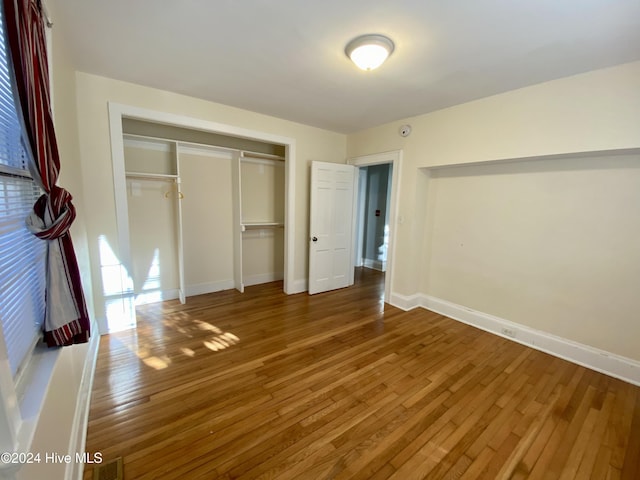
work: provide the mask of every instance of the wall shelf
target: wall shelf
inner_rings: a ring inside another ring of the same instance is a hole
[[[250,223],[245,223],[241,224],[241,229],[243,232],[247,230],[253,229],[276,228],[283,228],[285,223],[275,222],[252,222]]]

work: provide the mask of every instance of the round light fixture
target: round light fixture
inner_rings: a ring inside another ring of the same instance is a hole
[[[380,66],[390,56],[394,49],[394,44],[391,39],[385,36],[377,34],[366,34],[358,37],[350,41],[345,48],[346,55],[360,68],[364,70],[372,70]]]

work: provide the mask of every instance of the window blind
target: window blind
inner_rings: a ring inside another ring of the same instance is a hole
[[[7,60],[4,26],[4,18],[0,18],[0,289],[0,320],[12,375],[15,376],[31,354],[40,334],[41,324],[44,317],[46,276],[45,267],[46,243],[31,234],[26,227],[25,220],[41,192],[27,172],[26,154],[21,141],[21,130],[15,108]]]
[[[12,374],[15,375],[38,339],[45,308],[45,242],[34,237],[25,227],[25,219],[39,195],[39,190],[31,179],[2,176],[0,180],[0,316]]]

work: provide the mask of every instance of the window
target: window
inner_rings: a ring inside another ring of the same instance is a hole
[[[28,360],[39,337],[45,306],[45,242],[32,235],[26,227],[25,220],[35,201],[42,193],[31,177],[27,168],[26,153],[21,141],[21,130],[14,104],[5,43],[4,18],[0,18],[0,33],[0,311],[2,348],[6,349],[11,374],[15,380]]]
[[[59,349],[49,349],[42,343],[36,344],[42,336],[41,325],[45,311],[46,259],[46,242],[35,237],[28,231],[25,222],[35,202],[42,192],[30,174],[27,167],[28,153],[23,147],[20,124],[13,100],[13,90],[8,66],[5,28],[4,3],[0,3],[0,452],[29,452],[48,389],[59,354]],[[16,465],[0,461],[0,478],[17,478]]]

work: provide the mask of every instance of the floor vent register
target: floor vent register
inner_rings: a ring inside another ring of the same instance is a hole
[[[122,459],[123,458],[119,457],[113,460],[108,461],[94,467],[93,480],[123,480],[123,466]]]

